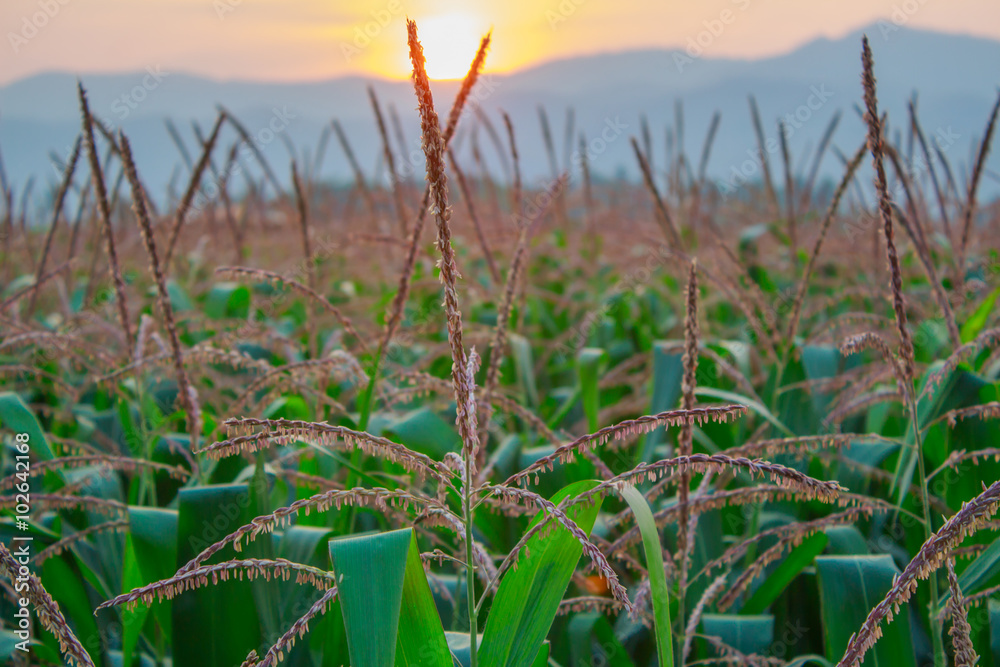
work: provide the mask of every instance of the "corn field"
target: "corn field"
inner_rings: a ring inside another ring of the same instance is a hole
[[[765,177],[727,196],[705,175],[718,115],[698,156],[655,154],[646,128],[630,141],[642,181],[593,179],[586,158],[540,184],[522,180],[518,144],[529,131],[466,105],[488,58],[491,36],[485,35],[452,106],[432,95],[416,22],[406,24],[425,174],[400,178],[394,123],[372,88],[368,99],[389,181],[367,179],[339,122],[329,128],[356,177],[352,188],[330,188],[296,160],[285,169],[254,153],[259,178],[240,191],[233,182],[240,150],[253,144],[241,120],[222,107],[189,164],[186,186],[164,198],[147,190],[127,136],[91,114],[84,80],[79,89],[81,127],[44,221],[28,219],[4,176],[0,292],[0,656],[10,665],[388,667],[671,667],[675,665],[1000,666],[1000,369],[1000,205],[978,195],[1000,105],[993,106],[967,174],[933,154],[914,103],[907,117],[889,118],[878,107],[875,57],[863,41],[855,96],[868,130],[842,152],[825,134],[813,161],[837,154],[840,180],[823,189],[813,170],[793,171],[782,133],[781,160],[768,165],[760,116],[751,97]],[[490,176],[475,145],[473,163],[461,164],[451,145],[461,125],[486,126],[507,173]],[[543,113],[545,148],[556,167],[556,141]],[[566,154],[586,138],[567,136]]]

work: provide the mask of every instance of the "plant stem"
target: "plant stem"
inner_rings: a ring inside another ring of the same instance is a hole
[[[384,347],[381,343],[372,362],[368,384],[363,393],[359,398],[359,417],[357,427],[359,431],[366,431],[370,419],[376,386],[379,376]],[[351,455],[351,465],[348,470],[348,475],[345,488],[351,489],[357,484],[358,478],[357,470],[360,469],[362,453],[360,448],[355,448]],[[357,511],[356,507],[352,506],[348,515],[347,527],[349,532],[353,532]]]
[[[478,634],[477,619],[477,606],[475,602],[474,585],[474,568],[473,537],[471,495],[471,481],[472,477],[471,458],[468,454],[465,458],[465,479],[463,485],[463,517],[465,524],[466,568],[467,601],[468,605],[470,644],[470,667],[477,667],[477,638]]]
[[[933,534],[930,511],[930,502],[925,465],[922,454],[922,438],[917,413],[917,403],[911,387],[907,387],[908,399],[914,433],[914,444],[920,480],[922,510],[925,528],[925,541],[929,541]],[[937,577],[935,572],[929,578],[932,612],[929,617],[933,648],[935,667],[947,667],[943,638],[943,621],[936,612],[939,607],[939,594]]]

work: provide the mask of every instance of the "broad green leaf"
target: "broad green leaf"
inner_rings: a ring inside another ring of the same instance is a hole
[[[650,582],[650,592],[652,603],[658,659],[660,667],[673,667],[674,662],[669,604],[669,591],[666,581],[662,556],[662,548],[654,518],[645,497],[634,487],[629,486],[622,489],[622,495],[632,510],[641,534]]]
[[[354,667],[388,667],[393,666],[450,667],[451,660],[443,630],[427,581],[412,528],[331,540],[329,546],[333,571],[336,576],[351,662]]]
[[[990,598],[988,601],[988,610],[990,630],[990,646],[993,665],[1000,665],[1000,601]]]
[[[1000,570],[1000,537],[991,543],[988,547],[979,553],[976,557],[961,573],[958,578],[960,591],[965,595],[969,595],[977,592],[993,578]],[[943,608],[951,596],[950,589],[946,589],[941,599],[939,608]]]
[[[282,396],[269,403],[263,413],[264,417],[270,419],[278,419],[282,418],[286,419],[307,421],[311,420],[312,416],[311,410],[306,402],[301,396],[295,395]]]
[[[845,358],[837,347],[830,345],[803,345],[799,348],[802,369],[807,379],[813,381],[835,377],[861,363],[860,357],[853,355]],[[824,391],[812,391],[802,388],[789,393],[802,393],[804,404],[812,409],[805,411],[810,413],[787,418],[781,413],[784,422],[796,431],[801,423],[807,429],[798,432],[818,433],[822,427],[822,421],[827,414],[832,395]]]
[[[601,348],[582,348],[578,354],[576,361],[578,380],[581,390],[581,396],[585,415],[587,419],[589,432],[596,432],[599,428],[600,392],[598,384],[600,377],[608,358],[607,353]]]
[[[461,667],[470,667],[470,639],[468,633],[452,632],[445,633],[448,646],[453,656]],[[549,662],[549,657],[550,645],[547,639],[530,667],[545,667]],[[481,646],[483,634],[478,634],[477,640]]]
[[[29,437],[29,446],[39,459],[45,461],[52,460],[54,456],[43,431],[37,419],[18,394],[11,392],[0,392],[0,425],[13,433],[26,433]]]
[[[387,437],[391,437],[412,449],[437,459],[442,458],[446,453],[460,450],[461,440],[454,426],[454,420],[450,423],[433,410],[422,407],[403,416],[385,427],[384,433]]]
[[[140,586],[171,577],[177,571],[177,537],[178,515],[177,511],[142,507],[129,507],[129,538],[142,580]],[[152,611],[164,633],[168,637],[172,636],[172,601],[166,600],[152,605]]]
[[[804,569],[812,563],[815,557],[822,553],[828,542],[827,536],[823,533],[815,533],[804,540],[799,546],[792,550],[780,564],[754,592],[741,609],[740,613],[744,615],[751,615],[760,614],[766,610],[798,575]]]
[[[826,657],[836,663],[842,656],[852,635],[859,630],[870,612],[888,593],[899,570],[890,555],[871,556],[821,556],[816,558]],[[867,667],[916,667],[915,653],[911,637],[909,615],[904,609],[890,623],[883,622],[881,628],[883,636],[867,654],[863,664]]]
[[[517,570],[508,571],[500,583],[483,634],[482,646],[479,658],[482,667],[529,667],[537,655],[554,619],[560,603],[583,551],[582,545],[563,527],[557,526],[544,537],[536,535],[527,542],[525,551],[520,554]],[[600,499],[593,502],[571,505],[566,514],[588,535],[592,529],[601,505]],[[557,505],[566,498],[574,497],[595,487],[598,482],[587,480],[570,484],[552,497],[551,501]],[[544,518],[540,512],[529,525],[529,529]]]
[[[130,610],[126,607],[122,607],[122,656],[123,664],[131,665],[133,652],[138,642],[145,621],[151,608],[143,603]],[[122,591],[129,591],[150,583],[143,578],[136,557],[131,535],[126,535],[125,552],[123,562]]]
[[[280,636],[283,627],[279,625],[279,601],[276,588],[267,578],[259,577],[252,580],[251,587],[262,629],[266,636]],[[270,494],[272,476],[265,471],[264,452],[257,452],[253,474],[249,481],[249,513],[251,517],[259,517],[271,513]],[[274,540],[266,538],[252,542],[255,557],[269,559],[274,559]],[[245,481],[239,478],[239,482]]]
[[[61,660],[59,653],[48,646],[40,642],[35,638],[23,640],[8,629],[0,629],[0,659],[6,664],[15,664],[12,656],[26,654],[18,648],[19,644],[27,646],[28,654],[40,661],[46,661],[52,664],[58,664]]]
[[[931,397],[925,396],[918,401],[917,410],[919,426],[922,430],[929,424],[948,411],[963,407],[970,407],[980,403],[980,390],[991,385],[980,377],[963,369],[950,372]],[[907,431],[906,442],[898,460],[891,490],[897,494],[897,506],[901,507],[909,492],[917,466],[915,435],[911,424]],[[939,370],[943,362],[938,362],[926,370],[923,380],[925,384],[931,373]],[[926,451],[927,439],[922,440]]]
[[[288,658],[290,664],[294,664],[295,651],[302,649],[303,653],[310,649],[316,658],[310,664],[319,667],[338,666],[349,664],[344,625],[339,600],[335,598],[330,604],[326,613],[310,626],[306,641],[299,643]],[[276,537],[277,556],[293,562],[311,565],[326,570],[330,569],[328,542],[335,533],[332,529],[298,524],[289,527]],[[301,586],[293,580],[275,583],[279,601],[279,620],[283,628],[290,626],[320,593],[310,588]]]
[[[745,654],[764,654],[770,646],[774,638],[774,617],[770,615],[740,615],[718,614],[703,614],[702,619],[702,628],[705,635],[718,637],[726,644]]]
[[[175,312],[181,312],[193,310],[194,307],[191,300],[186,291],[176,280],[168,279],[166,285],[168,294],[172,307]]]
[[[510,354],[514,363],[518,383],[524,396],[527,407],[534,409],[538,406],[539,398],[534,369],[533,357],[530,343],[523,335],[512,333],[509,336],[509,344]]]
[[[830,555],[866,555],[870,553],[870,549],[867,540],[855,526],[831,526],[824,531],[829,540],[827,550]]]
[[[294,562],[310,565],[324,569],[329,569],[329,555],[327,545],[334,533],[331,529],[311,526],[294,525],[285,529],[278,539],[276,547],[278,557]],[[281,622],[288,625],[298,617],[290,615],[303,605],[305,597],[310,593],[309,589],[301,586],[290,580],[283,585],[278,585],[281,592],[280,600]]]
[[[207,295],[204,307],[204,314],[212,319],[237,318],[246,318],[248,314],[251,300],[251,293],[249,287],[233,282],[225,282],[214,285]]]
[[[683,371],[682,355],[678,353],[669,353],[665,351],[669,342],[659,342],[654,346],[653,369],[653,383],[650,413],[655,414],[672,409],[676,406],[680,396]],[[665,439],[666,427],[655,429],[646,435],[641,456],[641,460],[648,463],[653,461],[656,446],[662,443]]]
[[[1000,287],[993,290],[983,301],[976,310],[963,324],[960,331],[960,339],[963,344],[971,341],[977,337],[985,327],[989,320],[989,317],[1000,293]]]
[[[132,667],[133,663],[126,663],[123,652],[117,651],[108,651],[108,666],[111,667],[126,667],[124,666]],[[148,655],[142,654],[139,660],[138,667],[157,667],[155,660]]]
[[[599,611],[575,614],[568,625],[568,637],[570,644],[571,665],[605,664],[609,667],[635,667],[628,653],[614,633],[605,615]],[[600,648],[600,657],[594,656],[593,645],[595,641]]]
[[[172,602],[174,664],[190,667],[207,667],[242,664],[250,650],[260,648],[261,630],[250,581],[231,579],[180,594]],[[184,489],[179,493],[176,567],[182,566],[206,547],[230,534],[253,518],[249,488],[245,485],[206,486]],[[208,565],[236,558],[243,559],[258,556],[256,541],[247,545],[238,553],[228,546],[210,559]],[[270,534],[257,539],[270,539]]]
[[[695,394],[709,397],[740,404],[745,405],[752,411],[758,414],[778,429],[787,437],[795,437],[795,433],[793,432],[762,404],[758,401],[754,399],[735,392],[726,391],[707,387],[698,387]]]
[[[396,667],[451,667],[452,662],[440,618],[429,586],[416,539],[411,529],[406,529],[411,535],[404,577],[395,664]]]

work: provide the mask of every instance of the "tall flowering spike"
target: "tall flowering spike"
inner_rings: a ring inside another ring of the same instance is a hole
[[[189,435],[192,449],[196,449],[202,423],[196,390],[189,380],[183,361],[183,350],[181,346],[173,313],[173,309],[166,284],[166,278],[158,255],[156,243],[128,139],[124,134],[120,133],[121,154],[126,175],[132,189],[133,197],[133,205],[143,241],[150,259],[150,271],[156,284],[158,301],[162,312],[172,354],[178,387],[178,401],[185,410]]]
[[[455,132],[466,102],[482,70],[491,40],[491,33],[487,33],[481,40],[480,46],[458,93],[449,115],[448,122],[443,134],[445,146],[450,142]]]
[[[975,667],[980,658],[976,653],[971,638],[971,628],[968,621],[967,602],[962,593],[954,568],[954,558],[949,558],[946,563],[948,580],[951,594],[947,607],[952,623],[949,633],[952,639],[955,656],[955,667]]]
[[[686,308],[684,324],[685,341],[682,359],[683,363],[682,392],[682,409],[691,411],[696,401],[695,393],[696,387],[696,374],[698,363],[698,295],[697,260],[693,259],[690,265],[686,293]],[[682,449],[681,454],[690,454],[691,441],[689,424],[684,424],[681,432],[687,431],[687,442],[682,442]]]
[[[900,355],[908,384],[911,388],[914,375],[914,352],[912,340],[907,327],[907,319],[903,294],[900,265],[894,238],[891,201],[888,191],[883,156],[884,149],[881,122],[877,108],[876,83],[873,71],[873,58],[866,35],[863,39],[863,76],[864,98],[866,110],[865,117],[868,128],[868,144],[872,155],[875,172],[875,182],[885,237],[893,304],[900,341]]]
[[[92,183],[106,241],[110,271],[116,294],[116,303],[119,314],[120,323],[127,345],[132,343],[132,334],[129,314],[125,297],[125,285],[118,259],[111,222],[111,211],[102,170],[97,152],[94,134],[95,120],[91,114],[85,90],[80,82],[78,82],[78,93],[82,116],[82,130],[91,170]]]
[[[478,450],[478,433],[474,426],[475,410],[470,411],[469,406],[474,406],[473,389],[467,374],[468,362],[462,339],[462,317],[459,305],[456,286],[459,275],[451,240],[450,218],[451,212],[448,202],[447,180],[445,172],[445,157],[446,149],[437,114],[435,110],[422,47],[418,40],[416,22],[407,20],[410,57],[413,67],[413,80],[421,122],[422,145],[426,160],[426,170],[433,212],[437,221],[438,237],[437,245],[441,253],[440,274],[444,289],[444,303],[447,321],[448,336],[452,355],[452,376],[457,406],[457,423],[466,455]]]
[[[399,287],[391,305],[387,322],[380,347],[387,349],[402,319],[403,309],[409,294],[414,266],[426,215],[430,206],[431,193],[429,184],[425,189],[417,217],[410,235],[408,248],[403,271],[400,276]],[[449,119],[449,127],[445,132],[443,139],[445,151],[454,132],[470,93],[474,87],[485,59],[489,38],[488,34],[483,40],[474,60],[454,101]],[[415,24],[411,30],[408,22],[408,38],[411,43],[411,52],[416,47],[423,68],[422,48],[416,40]],[[430,100],[429,86],[426,92]]]
[[[686,302],[684,326],[684,351],[682,357],[683,368],[682,385],[682,409],[691,410],[695,405],[696,374],[698,362],[698,303],[697,259],[693,259],[690,264],[688,280],[686,288]],[[689,527],[691,519],[688,502],[690,490],[690,474],[686,470],[682,473],[679,485],[679,501],[685,509],[681,514],[679,524],[677,554],[680,560],[681,569],[680,584],[682,588],[686,585],[689,547]],[[678,439],[678,453],[682,456],[689,456],[692,452],[692,422],[686,421],[681,424]]]

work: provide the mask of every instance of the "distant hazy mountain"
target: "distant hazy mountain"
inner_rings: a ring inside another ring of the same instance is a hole
[[[648,117],[653,141],[655,169],[665,164],[666,128],[674,125],[675,100],[682,100],[684,112],[684,148],[696,164],[712,114],[719,109],[723,117],[707,171],[718,182],[732,180],[740,168],[758,178],[748,160],[756,147],[746,96],[755,94],[769,138],[777,136],[777,118],[789,122],[792,161],[797,171],[802,170],[832,115],[839,110],[844,114],[832,142],[846,153],[858,147],[865,134],[854,106],[861,101],[859,32],[838,40],[818,39],[782,56],[757,60],[713,59],[708,52],[699,59],[684,51],[648,50],[580,57],[545,64],[509,75],[488,75],[477,92],[482,108],[500,130],[499,108],[509,112],[514,122],[526,179],[536,181],[550,175],[537,108],[545,106],[562,164],[567,108],[575,110],[575,150],[582,132],[590,142],[592,171],[603,176],[638,173],[627,138],[640,135],[640,113]],[[306,83],[217,81],[155,68],[131,74],[83,75],[93,111],[110,124],[124,128],[133,143],[144,180],[159,198],[182,160],[165,127],[167,117],[179,128],[190,153],[197,154],[191,121],[208,132],[217,103],[227,106],[260,141],[279,178],[286,179],[290,157],[286,144],[289,139],[299,157],[314,156],[322,128],[335,117],[341,122],[369,180],[381,177],[381,151],[365,87],[374,85],[384,109],[391,104],[399,111],[409,151],[419,157],[418,123],[411,83],[350,77]],[[921,120],[928,134],[940,137],[941,147],[962,179],[1000,85],[1000,41],[908,29],[884,22],[866,28],[875,56],[881,109],[889,112],[891,128],[902,128],[906,121],[906,103],[916,90]],[[49,152],[65,155],[79,128],[75,75],[50,72],[0,87],[0,150],[12,181],[19,190],[33,173],[38,179],[35,192],[43,192],[56,177]],[[351,176],[340,146],[331,138],[319,175],[325,180],[344,182]],[[471,113],[462,120],[458,146],[470,171],[469,132],[477,121]],[[435,85],[435,101],[443,117],[458,86],[448,82]],[[501,176],[501,165],[486,134],[477,133],[492,174]],[[992,152],[985,190],[996,193],[1000,154],[1000,146]],[[838,173],[839,162],[830,154],[824,162],[824,174]],[[235,137],[229,131],[222,142],[228,147]]]

